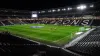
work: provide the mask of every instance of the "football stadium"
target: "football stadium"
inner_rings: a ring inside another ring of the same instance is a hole
[[[1,8],[0,11],[0,56],[96,56],[100,55],[100,2],[96,3],[92,3],[84,4],[75,5],[70,7],[63,7],[47,9],[34,11],[23,10],[7,9]]]
[[[41,41],[42,43],[42,41],[47,44],[52,43],[54,43],[60,45],[65,44],[72,39],[73,39],[74,35],[75,37],[75,32],[76,34],[79,30],[80,26],[68,26],[58,25],[54,26],[56,25],[51,25],[37,24],[26,24],[28,25],[24,24],[26,25],[18,25],[8,26],[4,26],[0,27],[1,32],[2,31],[6,31],[6,30],[12,34],[17,36],[32,40]]]

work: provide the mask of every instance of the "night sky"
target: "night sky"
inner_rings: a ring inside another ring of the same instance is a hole
[[[90,3],[95,2],[100,0],[0,0],[0,8],[12,9],[23,10],[31,10],[32,11],[37,10],[48,9],[53,8],[57,8],[66,6],[70,6],[79,4],[84,3]]]

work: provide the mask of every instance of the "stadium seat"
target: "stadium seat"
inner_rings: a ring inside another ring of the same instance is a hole
[[[80,53],[86,56],[95,56],[100,55],[100,27],[98,28],[97,28],[90,33],[81,40],[76,44],[73,46],[66,48],[67,49],[73,51],[77,53]]]

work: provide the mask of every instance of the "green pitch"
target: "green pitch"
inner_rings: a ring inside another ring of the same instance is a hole
[[[47,44],[62,45],[66,44],[67,43],[72,40],[75,35],[75,33],[79,31],[80,26],[67,26],[57,25],[53,25],[47,24],[49,25],[39,24],[27,24],[25,25],[19,25],[5,26],[0,26],[0,31],[8,31],[12,34],[17,36],[21,36],[20,37],[29,39],[40,42]],[[31,28],[31,26],[45,26],[41,28]]]

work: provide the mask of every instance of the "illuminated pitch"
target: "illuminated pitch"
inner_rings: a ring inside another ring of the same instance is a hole
[[[81,30],[78,30],[82,27],[80,26],[69,26],[59,25],[55,25],[47,24],[49,25],[41,24],[28,24],[26,25],[18,25],[6,26],[2,26],[0,27],[0,31],[7,31],[11,32],[11,34],[22,37],[23,38],[29,39],[35,41],[36,41],[47,44],[54,45],[52,44],[56,45],[60,45],[59,46],[63,45],[67,43],[73,39],[74,36],[75,38],[75,33],[79,32]],[[33,26],[44,26],[40,28],[30,28]]]

